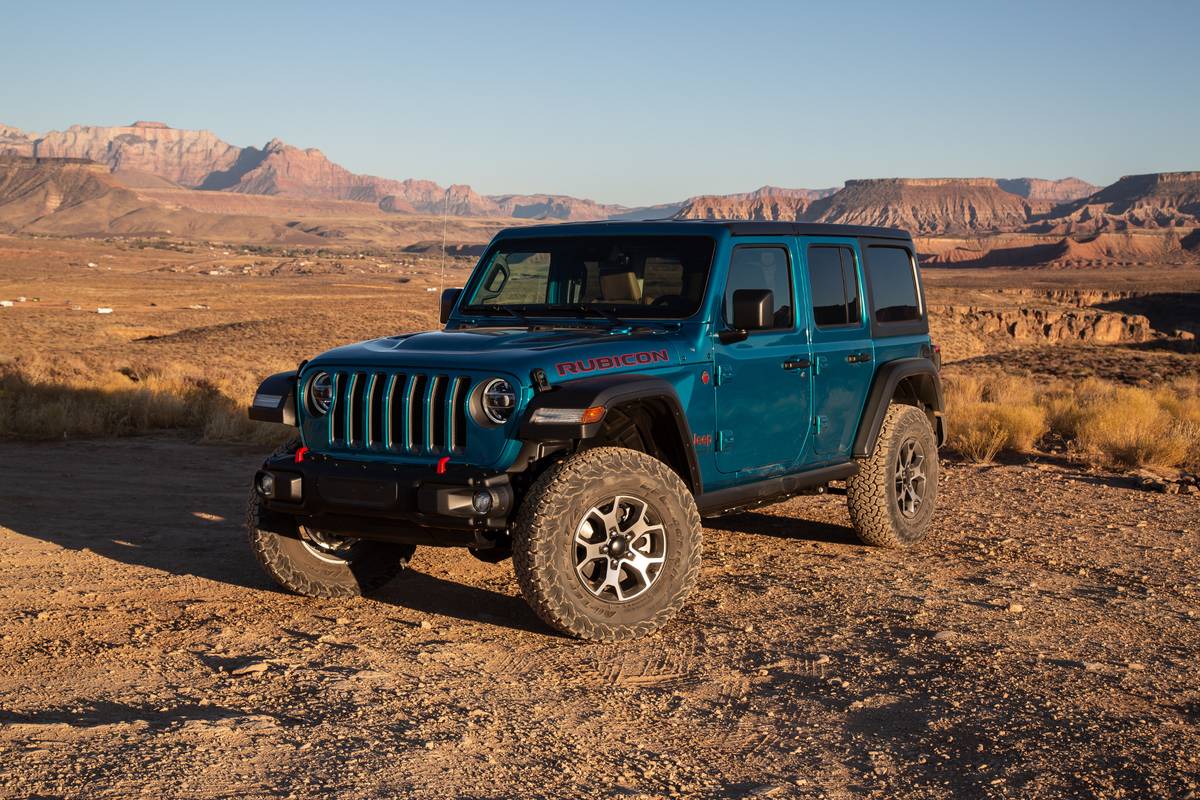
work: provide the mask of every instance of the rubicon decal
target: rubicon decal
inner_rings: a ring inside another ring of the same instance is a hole
[[[612,356],[603,356],[558,363],[556,369],[559,376],[577,374],[581,374],[612,369],[620,367],[627,367],[669,361],[667,350],[643,351]]]

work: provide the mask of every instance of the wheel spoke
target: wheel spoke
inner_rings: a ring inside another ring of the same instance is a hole
[[[604,579],[595,592],[600,595],[607,589],[611,588],[619,601],[623,601],[626,599],[623,591],[620,585],[620,579],[621,569],[620,565],[614,568],[607,560],[605,563],[606,574]]]
[[[648,587],[655,577],[648,572],[651,567],[662,564],[666,557],[654,557],[648,556],[633,549],[630,554],[626,563],[627,568],[638,576],[642,585]]]

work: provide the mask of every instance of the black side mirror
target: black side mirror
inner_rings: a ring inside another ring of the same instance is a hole
[[[774,300],[772,291],[765,289],[740,289],[733,292],[733,315],[732,324],[735,329],[750,331],[764,329],[772,327],[774,319]]]
[[[440,308],[440,320],[443,325],[448,322],[450,315],[462,292],[462,288],[448,288],[443,290],[441,297]]]

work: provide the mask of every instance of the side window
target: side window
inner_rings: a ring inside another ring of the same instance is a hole
[[[770,329],[789,329],[793,327],[792,291],[789,259],[786,248],[773,246],[759,246],[743,245],[735,248],[730,264],[728,281],[725,294],[724,311],[726,322],[733,319],[733,296],[735,291],[743,289],[766,289],[772,291],[774,307],[774,323]]]
[[[875,321],[881,323],[905,322],[920,319],[921,315],[915,279],[915,268],[909,251],[903,248],[884,246],[869,246],[868,251],[867,266]]]
[[[812,305],[815,324],[820,328],[860,324],[861,319],[857,273],[855,265],[855,255],[852,249],[840,246],[811,246],[808,251],[808,271]]]

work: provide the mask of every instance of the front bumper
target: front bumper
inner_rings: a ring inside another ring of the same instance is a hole
[[[309,452],[299,461],[290,453],[270,457],[255,476],[255,487],[269,510],[303,518],[315,527],[348,535],[435,544],[484,545],[506,528],[514,506],[514,493],[507,473],[447,463],[440,472],[436,465],[402,465],[379,462],[350,461]],[[487,496],[490,507],[481,511],[475,499],[480,493]]]

